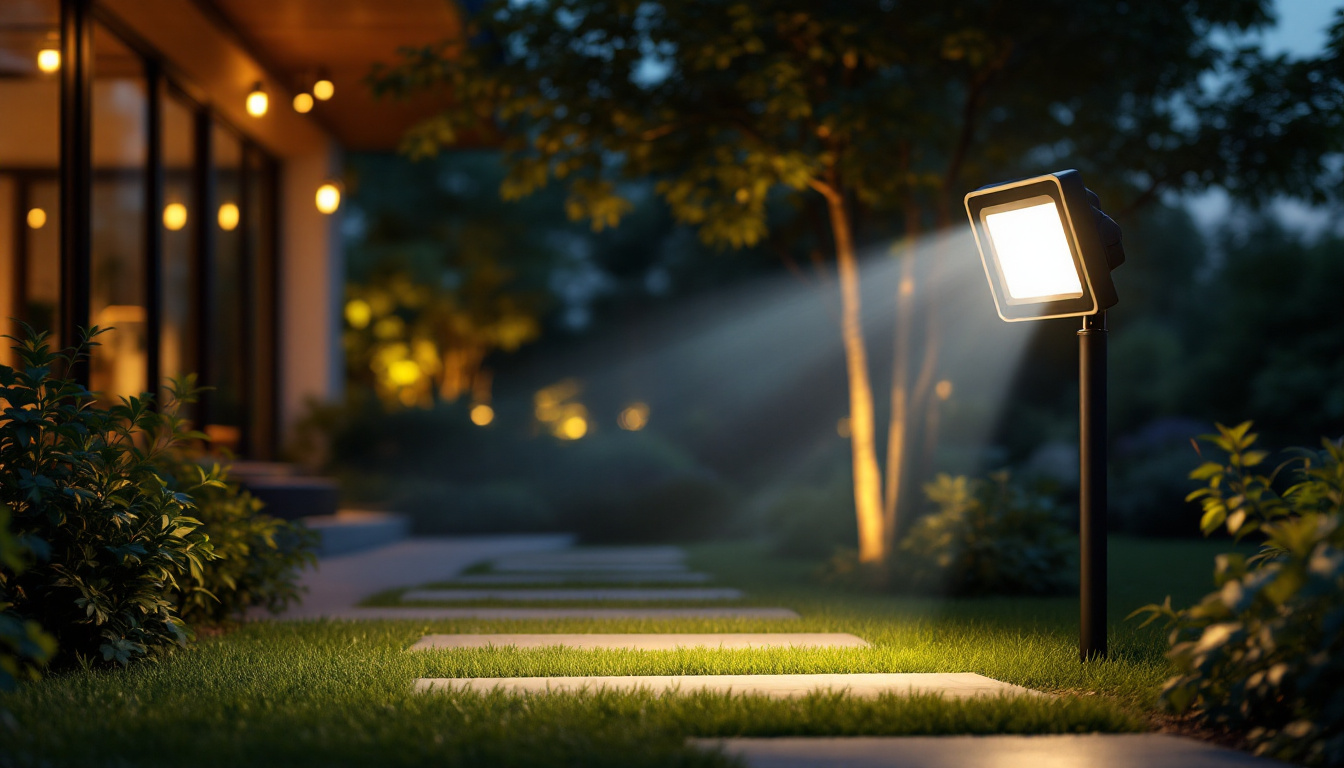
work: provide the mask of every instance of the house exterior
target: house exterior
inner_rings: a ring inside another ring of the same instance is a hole
[[[343,151],[392,149],[407,124],[441,106],[432,101],[376,103],[361,82],[374,61],[391,61],[401,45],[425,45],[455,35],[461,16],[450,0],[6,0],[0,4],[0,317],[8,334],[18,330],[8,317],[34,324],[68,346],[83,326],[110,328],[79,375],[105,399],[137,395],[172,377],[194,372],[209,390],[191,415],[213,437],[245,458],[272,459],[309,401],[338,398],[341,386],[340,326],[343,280],[339,214],[320,211],[316,196],[323,184],[340,184]],[[335,85],[329,100],[303,98],[320,78]],[[269,106],[258,115],[255,91],[264,92]],[[0,362],[11,362],[7,343],[0,351]]]

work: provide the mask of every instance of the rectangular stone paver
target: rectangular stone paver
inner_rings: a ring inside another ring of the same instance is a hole
[[[470,574],[456,577],[447,583],[465,586],[554,585],[580,583],[643,584],[701,584],[714,580],[711,574],[699,572],[632,572],[628,571],[594,572],[571,571],[563,573],[539,572]]]
[[[848,633],[756,633],[692,634],[688,633],[642,634],[558,634],[427,634],[408,649],[413,651],[439,649],[509,647],[520,648],[542,648],[559,646],[581,649],[671,650],[682,648],[754,649],[766,648],[837,647],[861,648],[870,646],[865,640]]]
[[[449,602],[493,600],[522,602],[533,601],[699,601],[732,600],[743,598],[741,590],[730,588],[581,588],[499,589],[477,588],[473,589],[418,589],[404,592],[401,599],[407,602]]]
[[[387,607],[358,607],[324,613],[325,618],[356,620],[383,619],[437,620],[445,619],[534,620],[569,619],[731,619],[796,620],[801,617],[793,610],[784,608],[758,607],[633,608],[549,608],[425,607],[391,606]]]
[[[627,565],[659,564],[681,566],[685,558],[685,552],[678,547],[653,546],[649,547],[616,547],[572,549],[517,557],[508,556],[495,559],[496,567],[501,563],[549,563],[572,564]]]
[[[415,689],[420,691],[465,690],[488,692],[497,689],[512,693],[543,693],[563,691],[632,690],[640,689],[687,693],[701,691],[762,695],[773,698],[790,698],[803,696],[816,691],[844,691],[855,697],[874,698],[882,694],[904,695],[931,693],[957,699],[1005,694],[1020,695],[1044,695],[1039,692],[971,673],[875,673],[871,674],[816,674],[562,677],[476,678],[424,678],[416,680]]]
[[[1187,738],[1161,734],[1084,734],[1080,735],[867,737],[819,738],[809,737],[692,739],[691,744],[704,749],[717,750],[741,759],[748,768],[1080,768],[1272,768],[1288,765]]]

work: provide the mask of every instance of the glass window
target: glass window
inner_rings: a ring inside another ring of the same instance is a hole
[[[91,358],[89,387],[110,402],[147,391],[147,360],[148,348],[146,307],[145,210],[147,151],[147,97],[143,64],[137,55],[101,25],[93,26],[92,140],[91,289],[90,323],[111,330],[99,337]]]
[[[210,356],[211,394],[206,430],[218,446],[238,451],[242,441],[243,315],[243,259],[244,231],[242,214],[243,204],[243,146],[237,135],[218,123],[212,128],[211,146],[215,188],[214,220],[205,224],[212,227],[214,245],[212,267],[207,283],[212,296],[212,313],[207,352]]]
[[[275,444],[275,347],[277,294],[275,250],[275,163],[254,147],[248,152],[247,195],[248,251],[251,268],[251,316],[249,332],[248,398],[250,430],[248,436],[249,448],[254,457],[269,458]]]
[[[0,3],[0,104],[4,113],[0,121],[0,333],[13,334],[18,328],[7,319],[14,317],[56,334],[59,302],[59,86],[60,52],[58,0],[31,0]],[[0,340],[0,363],[11,363],[10,342]]]
[[[200,225],[195,193],[195,112],[192,105],[164,90],[161,103],[163,168],[164,172],[164,206],[159,215],[162,233],[162,323],[160,343],[161,367],[164,377],[178,377],[199,371],[197,317],[196,232]]]

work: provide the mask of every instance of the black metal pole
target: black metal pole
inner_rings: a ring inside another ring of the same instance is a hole
[[[1083,661],[1104,658],[1107,652],[1107,397],[1106,387],[1107,367],[1107,337],[1105,311],[1084,317],[1083,327],[1079,332],[1080,378],[1080,657]]]

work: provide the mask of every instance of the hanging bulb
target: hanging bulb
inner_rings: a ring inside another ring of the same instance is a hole
[[[246,110],[251,116],[259,118],[267,113],[269,105],[269,100],[261,82],[257,82],[247,97],[246,102]]]
[[[315,200],[317,209],[324,214],[331,214],[338,210],[341,200],[341,191],[337,182],[329,181],[322,184],[316,191]]]
[[[314,97],[310,94],[305,92],[301,92],[294,96],[292,104],[295,111],[301,114],[305,114],[311,111],[314,105]]]

